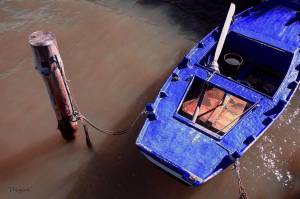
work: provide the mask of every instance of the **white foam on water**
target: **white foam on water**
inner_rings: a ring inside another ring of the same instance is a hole
[[[257,169],[262,171],[262,176],[267,176],[268,181],[269,180],[273,180],[272,176],[280,183],[284,186],[288,186],[292,182],[293,176],[292,176],[290,171],[287,170],[288,166],[288,162],[284,161],[280,158],[277,156],[281,156],[284,155],[283,152],[283,147],[276,144],[274,144],[274,137],[273,135],[269,135],[262,138],[263,142],[260,143],[256,146],[259,150],[259,156],[263,163],[264,168],[259,167],[261,166],[256,166],[256,170]],[[296,146],[296,142],[289,139],[285,139],[282,141],[286,144],[286,143],[294,145],[295,144]],[[293,154],[292,152],[291,154],[287,154],[286,156],[289,156]]]
[[[289,106],[285,112],[279,117],[279,122],[277,126],[277,128],[281,128],[284,125],[291,125],[297,117],[298,116],[300,112],[300,108],[297,108],[293,111],[291,110],[292,106]]]

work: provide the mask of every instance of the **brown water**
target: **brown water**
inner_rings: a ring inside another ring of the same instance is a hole
[[[142,120],[128,135],[113,137],[91,133],[95,148],[92,152],[86,148],[83,134],[80,132],[75,142],[66,144],[56,130],[56,121],[43,82],[33,66],[31,51],[27,43],[27,37],[33,31],[41,29],[53,31],[57,36],[60,49],[72,87],[81,111],[104,127],[111,128],[121,128],[127,125],[138,113],[147,101],[153,100],[160,87],[169,73],[196,41],[218,24],[222,22],[227,8],[222,1],[217,0],[210,2],[202,0],[190,1],[186,5],[174,0],[172,5],[161,1],[106,0],[92,1],[82,0],[78,1],[62,0],[41,1],[35,0],[19,1],[0,0],[0,106],[2,112],[0,122],[0,198],[158,198],[166,199],[185,198],[237,198],[238,194],[237,182],[233,170],[227,170],[199,188],[194,188],[185,186],[155,167],[139,154],[134,143],[142,124]],[[286,111],[254,146],[246,154],[241,160],[241,175],[250,198],[300,198],[300,123],[299,119],[300,107],[300,92],[298,91]],[[190,2],[198,2],[197,6]]]

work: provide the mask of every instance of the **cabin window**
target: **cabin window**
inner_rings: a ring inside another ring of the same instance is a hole
[[[177,113],[191,124],[209,134],[219,138],[229,132],[232,127],[234,127],[244,114],[251,105],[250,103],[236,96],[232,95],[217,87],[211,84],[204,81],[197,77],[195,77],[192,81],[178,109]],[[198,106],[198,112],[196,110]],[[196,111],[198,114],[195,115]],[[196,118],[195,122],[193,120]]]

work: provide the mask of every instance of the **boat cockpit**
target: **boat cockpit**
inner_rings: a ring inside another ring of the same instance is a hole
[[[250,38],[235,32],[230,32],[227,37],[226,41],[219,60],[220,73],[242,84],[268,96],[273,97],[281,84],[290,66],[293,54],[289,52]],[[198,63],[203,66],[208,66],[211,62],[215,50],[214,48]]]
[[[228,93],[224,90],[199,78],[194,78],[182,102],[178,111],[179,115],[194,123],[196,127],[215,137],[219,138],[226,134],[252,106],[253,104],[250,102],[237,96]],[[199,109],[197,112],[197,107]]]
[[[250,90],[254,90],[257,94],[262,94],[271,98],[275,95],[289,69],[292,54],[280,49],[231,31],[228,36],[220,57],[219,64],[220,73],[221,75],[249,88]],[[205,80],[198,77],[195,77],[188,88],[178,108],[177,113],[191,124],[216,138],[220,138],[230,131],[248,111],[254,108],[255,104],[244,98],[234,95],[230,93],[220,86],[213,85],[208,78]],[[200,65],[206,67],[211,63],[215,50],[213,47],[210,52],[200,61]]]

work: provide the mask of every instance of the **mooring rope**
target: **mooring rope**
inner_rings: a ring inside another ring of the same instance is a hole
[[[79,113],[79,118],[84,122],[83,125],[85,125],[85,123],[92,127],[99,132],[104,133],[102,134],[115,135],[122,135],[127,133],[134,127],[136,123],[141,117],[141,116],[145,114],[146,113],[143,109],[143,111],[139,113],[137,117],[131,122],[127,128],[119,130],[110,130],[104,129],[99,127],[86,117],[84,115],[80,114]]]
[[[140,119],[142,115],[146,114],[146,112],[144,108],[137,116],[129,125],[127,128],[119,130],[110,130],[104,129],[99,127],[90,120],[80,112],[78,107],[76,103],[72,100],[72,94],[69,88],[65,74],[62,69],[60,65],[59,61],[55,55],[55,61],[61,74],[64,84],[68,96],[72,111],[72,118],[69,118],[73,121],[79,121],[82,123],[84,130],[86,139],[86,143],[89,148],[92,148],[92,143],[89,136],[88,125],[90,126],[99,132],[103,134],[112,135],[122,135],[127,133],[135,126],[136,122]]]
[[[81,121],[82,124],[84,129],[86,141],[87,146],[92,149],[93,147],[92,143],[90,139],[88,128],[88,125],[92,127],[98,132],[109,135],[122,135],[128,133],[135,125],[142,115],[146,113],[147,112],[143,110],[129,125],[127,128],[119,130],[111,130],[103,129],[99,127],[91,121],[86,117],[79,112],[76,116],[77,118],[77,120]]]
[[[235,163],[234,164],[234,170],[236,171],[236,175],[238,180],[239,192],[239,199],[248,199],[248,196],[244,186],[241,179],[240,172],[240,164],[239,159],[236,159]]]

